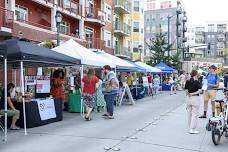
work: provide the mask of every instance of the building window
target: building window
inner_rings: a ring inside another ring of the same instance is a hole
[[[109,22],[113,21],[112,20],[112,10],[110,5],[105,4],[105,11],[104,9],[106,16],[106,20]]]
[[[139,32],[139,22],[133,22],[133,32]]]
[[[139,51],[138,47],[139,49],[139,42],[133,42],[133,51],[134,53],[138,53]]]
[[[143,34],[144,29],[142,27],[141,30],[141,34]]]
[[[148,13],[146,16],[145,14],[146,22],[148,22],[150,21],[150,15]]]
[[[67,21],[62,21],[62,23],[60,25],[60,32],[62,33],[66,33],[64,34],[70,33],[70,23],[66,22]]]
[[[15,8],[16,19],[19,21],[24,22],[28,21],[28,8],[18,5],[16,5]]]
[[[144,32],[149,33],[150,33],[150,26],[146,26],[146,31]]]
[[[111,48],[111,32],[105,31],[104,32],[104,39],[106,44],[106,48],[107,47]]]
[[[139,12],[140,8],[139,9],[140,4],[139,6],[139,1],[134,1],[134,11]]]

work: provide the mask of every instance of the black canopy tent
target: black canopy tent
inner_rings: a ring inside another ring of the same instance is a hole
[[[21,74],[20,73],[21,83],[21,89],[22,95],[23,97],[25,93],[24,88],[24,74],[23,70],[24,66],[26,67],[43,66],[41,67],[62,66],[71,66],[76,64],[80,64],[80,59],[76,59],[72,57],[62,54],[46,48],[39,46],[36,44],[29,42],[22,41],[15,39],[11,39],[9,40],[3,41],[0,45],[0,60],[5,62],[4,63],[4,75],[5,101],[5,134],[5,141],[7,141],[7,64],[14,67],[15,68],[20,68]],[[25,102],[24,97],[23,99],[23,105],[24,125],[25,135],[27,135],[26,123]]]

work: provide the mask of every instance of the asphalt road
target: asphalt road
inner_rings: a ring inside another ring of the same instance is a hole
[[[102,114],[98,113],[93,115],[93,120],[89,122],[84,121],[79,114],[64,113],[64,119],[63,121],[32,129],[28,129],[28,136],[24,136],[22,130],[18,131],[10,132],[7,144],[0,141],[0,152],[73,152],[102,152],[118,150],[124,152],[192,152],[196,151],[201,152],[227,152],[228,148],[228,139],[223,138],[221,143],[222,144],[216,147],[212,144],[210,132],[205,132],[205,125],[208,120],[200,120],[199,125],[200,135],[192,135],[188,134],[185,106],[185,97],[183,92],[178,92],[178,95],[169,95],[168,93],[164,93],[153,98],[151,97],[136,101],[136,105],[125,105],[116,108],[115,115],[115,119],[111,120],[106,120],[101,117]]]

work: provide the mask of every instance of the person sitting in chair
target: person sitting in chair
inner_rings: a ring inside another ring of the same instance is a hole
[[[20,114],[20,111],[16,109],[15,108],[12,101],[11,97],[11,93],[12,93],[15,87],[15,85],[11,83],[10,82],[7,86],[7,106],[8,110],[7,111],[7,115],[8,117],[12,117],[12,121],[10,129],[12,130],[16,130],[20,129],[17,125],[16,127],[16,123],[19,118]],[[3,89],[2,93],[2,97],[0,101],[0,114],[3,115],[4,115],[5,101],[5,89]]]

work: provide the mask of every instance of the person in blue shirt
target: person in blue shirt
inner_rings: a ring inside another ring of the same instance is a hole
[[[215,102],[216,98],[217,90],[219,86],[219,82],[220,78],[218,74],[216,73],[217,67],[215,65],[211,65],[209,68],[209,72],[211,72],[206,76],[207,82],[207,90],[205,90],[204,95],[204,114],[198,118],[207,118],[208,103],[210,99],[211,100],[212,110],[212,114],[214,118],[215,114]]]

